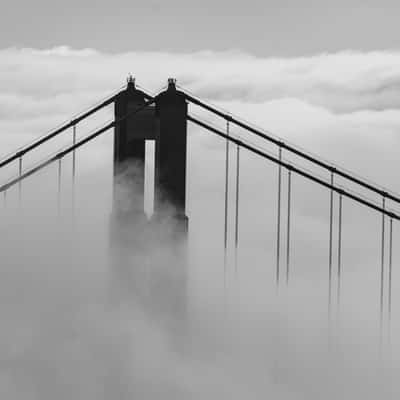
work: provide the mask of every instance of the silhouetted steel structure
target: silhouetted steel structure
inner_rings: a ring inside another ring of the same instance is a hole
[[[147,107],[131,117],[126,118],[114,128],[114,177],[122,176],[135,184],[135,194],[131,207],[134,211],[144,213],[144,207],[143,202],[144,192],[146,153],[146,140],[155,140],[155,185],[154,212],[156,217],[164,213],[165,208],[174,214],[177,219],[181,220],[183,225],[187,226],[186,205],[187,122],[187,104],[184,94],[176,90],[175,79],[168,79],[168,88],[157,97],[154,104]],[[146,93],[136,88],[134,80],[130,77],[126,90],[120,92],[115,99],[115,115],[116,121],[139,107],[144,107],[149,97]]]
[[[184,95],[176,90],[175,79],[168,79],[168,89],[155,98],[154,103],[146,107],[150,96],[136,87],[134,79],[130,76],[126,88],[115,96],[115,120],[122,120],[114,128],[114,189],[113,214],[111,223],[114,259],[118,261],[114,271],[118,286],[127,281],[128,291],[134,289],[134,293],[145,307],[165,316],[182,317],[186,301],[186,258],[185,245],[188,223],[186,211],[187,115],[187,103]],[[148,191],[154,194],[154,211],[149,220],[145,213],[144,195],[146,181],[154,184],[154,190]],[[155,163],[149,170],[154,171],[153,179],[145,179],[145,165],[151,161]],[[142,281],[137,277],[147,273],[149,288],[138,287],[136,283]],[[146,150],[146,141],[154,141],[153,149],[155,153],[149,160],[145,157],[150,155]],[[133,255],[126,256],[126,248],[140,248],[139,256]],[[164,230],[161,221],[168,217],[168,231]],[[138,109],[142,109],[128,118],[122,118]],[[163,248],[162,257],[154,250]],[[165,263],[165,268],[160,268],[158,264]]]
[[[292,180],[296,174],[329,190],[329,244],[327,257],[328,309],[332,307],[333,283],[333,255],[337,254],[337,303],[339,307],[343,264],[342,254],[343,206],[344,198],[349,199],[378,213],[381,218],[380,290],[379,297],[381,327],[384,318],[386,264],[388,264],[387,307],[389,322],[392,308],[393,220],[400,220],[400,214],[388,208],[388,201],[400,206],[400,197],[348,172],[297,148],[272,135],[224,112],[177,87],[175,79],[168,79],[168,88],[154,97],[138,89],[133,78],[129,78],[127,86],[49,134],[22,148],[0,161],[0,168],[18,161],[17,175],[0,186],[0,192],[5,192],[16,184],[21,194],[21,182],[50,164],[58,161],[60,182],[62,159],[69,154],[73,155],[72,175],[75,182],[75,150],[114,127],[114,174],[116,187],[121,176],[126,187],[131,187],[134,195],[127,204],[120,204],[117,191],[114,198],[114,216],[126,220],[139,218],[147,222],[144,212],[144,196],[146,149],[146,140],[153,140],[155,144],[155,175],[154,221],[166,215],[172,215],[177,227],[175,231],[181,239],[186,236],[188,221],[186,212],[187,121],[191,122],[202,128],[223,138],[226,142],[225,173],[225,213],[223,243],[225,257],[224,270],[226,266],[226,252],[228,247],[229,143],[236,144],[235,230],[234,239],[236,263],[239,243],[239,195],[240,183],[239,150],[246,150],[275,164],[278,168],[276,259],[276,283],[280,285],[282,246],[286,244],[286,283],[289,283],[291,235]],[[73,129],[72,144],[44,161],[28,167],[22,157],[71,128]],[[77,141],[76,130],[77,124],[110,104],[115,104],[115,119],[93,133]],[[226,132],[188,113],[188,104],[192,104],[226,121]],[[236,126],[277,147],[277,153],[272,154],[235,135],[233,131]],[[287,154],[291,154],[320,168],[330,175],[322,177],[284,159]],[[282,170],[288,171],[286,238],[282,228]],[[344,186],[339,186],[337,178],[341,178],[341,182],[350,183],[380,198],[381,204]],[[334,239],[335,213],[335,196],[338,196],[338,236]],[[388,236],[386,221],[389,217]],[[147,236],[150,243],[155,237]],[[61,197],[61,185],[59,191]]]
[[[114,202],[113,204],[115,212],[125,214],[144,214],[145,157],[146,149],[146,140],[156,140],[156,128],[155,109],[154,104],[144,108],[136,114],[124,119],[122,122],[114,127]],[[121,119],[126,115],[135,110],[146,105],[147,96],[143,91],[136,89],[134,79],[130,76],[126,89],[122,91],[116,96],[114,104],[115,116],[115,120]],[[129,192],[130,200],[129,204],[118,197],[116,190],[118,183],[122,178],[125,181],[123,186],[131,189]],[[137,219],[138,215],[133,216]]]

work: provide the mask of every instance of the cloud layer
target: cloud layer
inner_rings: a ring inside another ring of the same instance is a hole
[[[117,54],[104,54],[91,49],[76,50],[65,47],[59,47],[47,50],[23,49],[10,48],[1,50],[0,84],[3,96],[17,94],[24,95],[36,99],[53,97],[60,94],[65,95],[72,92],[84,93],[89,90],[97,92],[119,86],[125,76],[130,72],[137,76],[139,82],[156,90],[165,83],[167,76],[175,76],[183,86],[191,88],[201,95],[214,100],[237,100],[249,102],[265,102],[273,99],[296,98],[317,106],[322,106],[330,110],[343,113],[361,110],[374,110],[395,109],[399,106],[398,94],[400,86],[400,53],[387,51],[362,53],[349,51],[332,54],[322,54],[309,57],[280,59],[260,58],[236,51],[219,53],[208,51],[186,54],[147,52],[136,52]]]
[[[284,137],[315,152],[353,168],[351,157],[342,157],[351,149],[358,149],[359,153],[365,154],[363,146],[374,149],[378,140],[385,151],[397,144],[397,131],[400,120],[399,106],[400,52],[344,52],[316,55],[311,57],[279,59],[261,58],[235,51],[227,52],[216,52],[206,51],[186,54],[154,52],[133,52],[117,54],[102,53],[92,49],[77,50],[66,47],[57,47],[52,49],[44,50],[11,48],[0,50],[0,126],[3,148],[5,153],[32,138],[47,131],[98,100],[123,86],[125,77],[130,73],[137,77],[138,83],[155,92],[165,85],[169,76],[176,77],[180,85],[244,118],[276,131]],[[383,174],[366,171],[366,175],[386,183]],[[356,172],[365,174],[363,168],[356,165]],[[102,119],[112,117],[111,113],[107,113]]]
[[[52,235],[63,226],[48,213],[56,203],[56,166],[23,183],[24,213],[31,216],[16,223],[9,209],[3,209],[4,252],[11,261],[0,270],[5,293],[4,316],[12,319],[0,349],[11,361],[3,380],[8,395],[15,389],[15,398],[23,398],[21,382],[50,398],[64,392],[63,369],[66,364],[72,384],[70,389],[76,397],[87,391],[87,398],[98,398],[104,374],[110,379],[107,391],[120,390],[125,396],[140,389],[132,387],[132,378],[143,379],[144,398],[157,399],[159,387],[212,398],[243,398],[251,386],[257,399],[273,391],[278,398],[320,398],[329,385],[332,398],[338,393],[352,393],[354,398],[375,398],[383,380],[391,380],[391,371],[381,379],[375,376],[375,318],[377,314],[380,217],[359,209],[349,202],[344,202],[344,273],[342,326],[335,343],[341,351],[334,356],[325,354],[325,328],[318,316],[325,315],[326,285],[328,193],[293,177],[293,283],[288,304],[275,304],[273,298],[276,202],[276,169],[247,153],[242,153],[240,228],[240,305],[244,313],[236,322],[244,327],[243,338],[233,338],[217,320],[222,316],[212,314],[222,301],[221,243],[223,221],[224,143],[190,125],[189,147],[190,151],[188,205],[191,229],[193,266],[191,282],[199,319],[190,355],[183,360],[165,342],[164,333],[150,327],[147,320],[132,325],[130,318],[112,310],[110,315],[104,315],[103,286],[107,285],[107,265],[95,249],[105,249],[108,236],[108,208],[111,197],[111,135],[102,137],[94,145],[78,151],[79,186],[76,191],[82,215],[81,237],[91,242],[79,250],[72,270],[62,235]],[[400,122],[399,100],[400,52],[344,52],[289,59],[264,59],[238,52],[202,52],[187,54],[136,52],[110,55],[90,49],[81,50],[59,47],[46,50],[9,48],[0,51],[0,142],[3,154],[49,130],[124,84],[124,79],[130,71],[144,87],[157,92],[171,75],[184,87],[231,112],[280,134],[285,139],[400,192],[397,174]],[[109,109],[91,123],[78,125],[78,132],[81,136],[113,115]],[[68,203],[70,179],[69,160],[63,162],[63,202]],[[53,331],[65,316],[71,326],[79,331],[65,336]],[[25,314],[41,316],[46,306],[52,310],[37,327]],[[21,216],[16,191],[11,191],[6,201],[14,205],[14,213]],[[32,376],[32,366],[45,353],[44,369]],[[59,366],[54,385],[46,386],[53,365]],[[55,317],[51,314],[72,304],[73,313]],[[87,366],[81,378],[75,369],[77,359]],[[232,169],[230,211],[234,206],[234,178]],[[228,281],[234,298],[235,277],[233,272]],[[12,296],[15,287],[32,296]],[[71,138],[68,132],[56,145],[70,143]],[[27,249],[16,258],[20,239]],[[393,317],[394,333],[399,331],[399,318]],[[366,357],[365,365],[356,361],[358,352]],[[27,237],[18,236],[29,220]],[[357,382],[374,375],[364,387]],[[57,263],[59,254],[65,254],[65,262]],[[352,354],[352,363],[347,362],[345,354]],[[212,334],[203,327],[216,326]],[[15,166],[11,166],[6,175],[15,173]],[[50,242],[54,251],[45,255]],[[61,344],[72,351],[66,355]],[[233,127],[233,134],[245,134]],[[32,260],[38,267],[33,274]],[[114,367],[123,374],[115,376]],[[40,247],[31,246],[40,239]],[[101,274],[91,268],[103,268]]]

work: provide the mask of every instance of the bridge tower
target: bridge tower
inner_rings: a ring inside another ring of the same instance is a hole
[[[183,94],[176,90],[176,84],[175,80],[170,78],[168,81],[168,86],[167,90],[160,94],[156,103],[156,110],[157,126],[159,130],[156,143],[156,183],[155,214],[163,214],[165,205],[172,207],[171,211],[177,219],[181,221],[183,229],[186,230],[187,226],[186,207],[186,169],[187,147],[187,103]]]
[[[187,147],[187,105],[184,95],[176,89],[175,79],[169,79],[167,89],[157,97],[155,105],[150,105],[134,115],[125,119],[114,128],[114,192],[112,226],[114,249],[118,252],[117,279],[127,283],[131,282],[134,288],[126,288],[135,293],[145,305],[151,302],[151,308],[163,314],[182,315],[182,309],[186,308],[186,253],[185,248],[188,225],[188,219],[186,215],[186,169]],[[145,104],[149,96],[136,87],[134,79],[129,77],[126,89],[118,94],[115,101],[115,115],[116,121]],[[154,140],[154,212],[149,221],[144,211],[146,140]],[[146,285],[150,285],[150,289],[141,287],[142,276],[146,276]],[[122,254],[129,254],[128,258]]]
[[[174,79],[168,79],[168,89],[159,95],[155,106],[151,105],[129,118],[125,119],[115,127],[114,136],[114,183],[118,184],[121,179],[132,185],[133,194],[129,203],[120,200],[118,194],[114,192],[114,208],[118,213],[129,214],[144,214],[144,192],[146,152],[145,147],[146,140],[155,140],[155,164],[154,213],[156,218],[168,214],[181,221],[183,227],[187,227],[186,206],[186,168],[187,146],[187,103],[183,94],[176,90],[176,83]],[[134,79],[130,76],[126,90],[119,93],[115,101],[115,120],[119,119],[145,104],[148,95],[136,88]]]
[[[155,106],[149,106],[130,118],[125,118],[127,114],[131,113],[138,108],[146,103],[146,94],[136,88],[134,79],[129,76],[126,89],[120,92],[117,96],[114,104],[115,116],[115,120],[123,119],[120,123],[115,126],[114,135],[114,187],[113,210],[119,217],[126,218],[144,218],[144,213],[145,155],[146,140],[154,140],[156,133]]]

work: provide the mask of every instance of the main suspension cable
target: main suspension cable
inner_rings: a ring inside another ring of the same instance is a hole
[[[114,102],[117,95],[113,93],[113,95],[105,100],[101,103],[93,107],[87,111],[81,114],[72,120],[64,124],[50,133],[41,137],[32,143],[20,149],[15,153],[0,161],[0,168],[1,168],[36,148],[57,136],[66,130],[72,127],[81,121]]]
[[[154,103],[157,99],[157,96],[149,101],[145,104],[139,107],[123,116],[108,123],[104,126],[88,136],[76,143],[76,144],[63,149],[53,156],[37,165],[29,170],[25,171],[20,177],[15,178],[4,184],[0,186],[0,192],[3,192],[15,185],[20,181],[25,179],[31,176],[37,172],[42,169],[80,147],[91,141],[105,132],[118,125],[125,120],[130,117],[132,117],[147,107]]]
[[[349,190],[336,186],[335,186],[328,182],[299,167],[280,160],[274,156],[265,151],[255,147],[243,141],[231,136],[229,137],[222,131],[188,114],[187,120],[194,123],[223,138],[228,139],[233,143],[240,145],[243,148],[261,157],[270,161],[275,164],[281,164],[284,168],[293,170],[291,171],[321,186],[331,190],[348,198],[373,210],[386,215],[392,218],[400,221],[400,215],[390,210],[384,209],[373,202]],[[4,191],[5,187],[4,184],[0,189],[0,191]]]
[[[257,136],[277,145],[290,152],[328,171],[333,172],[337,175],[377,194],[385,197],[399,204],[400,204],[400,196],[389,192],[375,184],[369,182],[360,178],[353,174],[330,164],[290,144],[283,142],[281,138],[275,137],[272,133],[265,130],[258,129],[232,116],[232,115],[217,109],[217,108],[204,102],[183,90],[184,95],[188,101],[222,118],[256,135]]]

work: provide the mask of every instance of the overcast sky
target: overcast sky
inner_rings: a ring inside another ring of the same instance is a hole
[[[81,228],[70,231],[72,195],[69,159],[62,160],[61,206],[65,219],[56,214],[57,174],[56,164],[22,183],[22,204],[18,199],[18,188],[9,190],[0,207],[1,264],[0,273],[1,315],[6,324],[0,335],[0,398],[21,400],[67,398],[108,399],[105,387],[119,398],[131,398],[137,378],[144,379],[148,399],[180,399],[176,395],[168,397],[163,390],[172,386],[190,391],[182,399],[260,399],[275,393],[274,399],[399,399],[400,389],[391,370],[374,361],[377,352],[381,216],[343,200],[343,284],[337,336],[326,357],[325,336],[329,214],[329,193],[293,175],[291,282],[282,306],[275,304],[276,196],[277,168],[242,150],[241,155],[240,229],[239,261],[240,283],[236,286],[233,263],[228,263],[228,301],[238,293],[243,311],[250,311],[242,325],[250,332],[232,346],[246,354],[226,358],[217,355],[231,340],[230,334],[218,340],[193,340],[193,347],[202,357],[175,360],[176,355],[153,328],[140,329],[140,319],[130,312],[105,311],[101,300],[109,280],[106,250],[109,238],[109,202],[111,198],[112,131],[77,152],[78,159],[76,201]],[[397,30],[400,2],[393,0],[299,1],[177,1],[52,1],[2,0],[0,18],[0,157],[33,140],[114,91],[121,90],[130,71],[144,87],[157,92],[172,75],[187,90],[328,160],[399,192],[400,104],[400,37]],[[205,312],[198,318],[207,339],[209,325],[220,333],[212,312],[227,300],[223,294],[222,257],[225,143],[189,124],[188,205],[194,265],[190,271],[191,293]],[[398,257],[399,227],[395,224],[392,349],[393,371],[398,371],[400,326]],[[111,108],[90,122],[77,125],[80,138],[113,116]],[[25,168],[72,140],[70,130],[53,147],[22,161]],[[1,170],[3,180],[16,175],[17,164]],[[233,161],[230,188],[230,210],[234,210],[234,165]],[[71,259],[69,244],[76,235],[77,246]],[[231,126],[231,135],[244,135],[237,127]],[[283,199],[285,205],[287,177],[285,170]],[[161,387],[158,398],[152,392]],[[338,223],[335,217],[335,244]],[[233,227],[233,211],[228,222]],[[286,224],[286,207],[282,219]]]
[[[18,46],[47,48],[57,45],[69,45],[76,48],[90,47],[111,52],[142,50],[178,51],[239,49],[259,55],[267,56],[276,55],[282,56],[305,55],[318,52],[331,52],[345,49],[366,50],[395,48],[399,46],[398,23],[400,4],[397,0],[301,0],[259,0],[237,1],[219,0],[185,1],[179,0],[159,1],[120,0],[116,2],[101,0],[73,0],[66,2],[47,0],[30,1],[22,0],[4,1],[1,6],[0,24],[1,28],[0,47]]]

